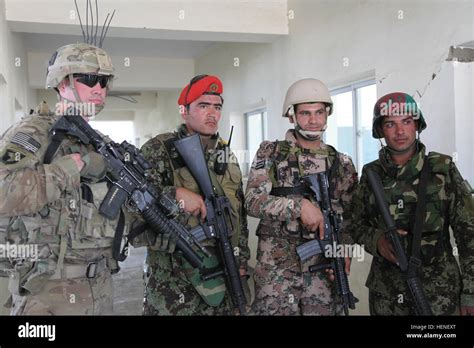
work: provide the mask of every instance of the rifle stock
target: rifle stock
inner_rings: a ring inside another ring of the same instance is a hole
[[[408,266],[407,257],[399,239],[397,231],[396,224],[389,211],[388,205],[383,194],[384,191],[381,179],[377,173],[370,169],[367,169],[367,175],[369,183],[374,194],[377,206],[387,228],[386,235],[392,245],[401,271],[405,274],[407,286],[415,305],[415,309],[418,315],[433,315],[430,306],[423,289],[420,279],[416,276],[407,276]]]
[[[217,244],[227,285],[229,291],[234,305],[243,316],[246,312],[246,300],[240,276],[238,263],[235,257],[233,248],[229,238],[231,228],[228,226],[227,219],[230,215],[231,206],[229,200],[224,196],[219,196],[214,188],[202,147],[200,136],[196,134],[191,136],[177,140],[174,144],[177,150],[187,167],[198,184],[204,196],[207,211],[206,222],[212,234],[217,240]],[[223,272],[216,272],[213,276],[221,275]]]

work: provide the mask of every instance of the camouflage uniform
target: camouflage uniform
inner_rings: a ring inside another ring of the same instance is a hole
[[[145,285],[145,292],[144,315],[228,315],[233,314],[232,305],[222,277],[204,282],[200,281],[199,272],[186,262],[179,251],[171,253],[163,251],[158,247],[151,246],[148,248],[147,263],[151,269]],[[200,194],[198,185],[184,164],[180,164],[177,152],[170,147],[173,141],[189,135],[186,127],[183,123],[176,132],[161,134],[144,144],[141,150],[146,159],[153,165],[150,175],[150,180],[155,186],[175,197],[176,187],[183,187]],[[225,175],[216,175],[220,184],[231,203],[233,216],[232,220],[233,226],[238,226],[232,237],[232,244],[239,247],[238,260],[241,266],[245,268],[249,257],[247,219],[243,206],[243,197],[241,171],[234,155],[230,154],[229,164]],[[217,137],[212,141],[213,145],[209,146],[206,155],[210,171],[214,171],[214,163],[222,148],[224,143],[222,139]],[[199,223],[194,216],[183,216],[183,222],[191,226],[195,226]],[[218,259],[214,256],[205,260],[205,265],[209,268],[217,266]],[[213,240],[204,243],[209,251],[216,255],[216,251]]]
[[[334,191],[332,198],[332,207],[346,218],[345,210],[357,182],[357,175],[351,159],[322,142],[319,150],[303,150],[297,143],[294,130],[288,130],[284,142],[262,142],[253,162],[249,176],[245,198],[245,205],[249,215],[261,219],[257,229],[258,240],[257,263],[254,276],[256,297],[253,307],[256,314],[284,315],[327,315],[341,313],[334,300],[335,296],[334,283],[329,281],[324,272],[312,273],[308,272],[308,266],[322,262],[322,256],[315,256],[301,264],[296,253],[296,247],[315,237],[314,233],[310,233],[303,229],[299,221],[301,209],[302,195],[290,195],[283,197],[272,195],[272,188],[297,186],[302,176],[326,171],[326,160],[329,164],[329,169],[335,170],[330,184]],[[351,243],[350,238],[343,233],[342,243]],[[334,165],[336,156],[339,164]]]
[[[67,135],[61,139],[49,131],[58,118],[43,105],[37,114],[26,117],[6,131],[0,142],[0,195],[7,198],[0,203],[0,244],[14,245],[18,249],[22,246],[38,247],[31,255],[4,255],[0,260],[0,275],[9,276],[10,305],[12,314],[111,314],[113,306],[111,272],[118,271],[118,264],[112,257],[113,236],[121,229],[127,230],[127,223],[119,224],[119,218],[108,220],[99,214],[98,209],[108,190],[107,184],[104,180],[106,169],[102,159],[93,149],[91,145],[84,145],[74,138]],[[49,63],[45,87],[58,89],[61,82],[68,78],[71,82],[75,74],[94,74],[108,77],[108,82],[112,82],[114,69],[110,58],[104,50],[86,43],[77,43],[61,47],[53,55]],[[76,106],[85,105],[81,100],[73,84],[69,84],[77,103],[72,109],[64,103],[73,101],[60,98],[66,115],[70,111],[77,112]],[[80,154],[85,165],[80,173],[75,161],[70,155],[74,153]],[[92,116],[99,112],[103,105],[98,103],[92,113],[78,112],[85,116]]]
[[[364,246],[366,251],[374,256],[366,285],[369,289],[370,312],[374,315],[415,315],[414,306],[402,274],[397,266],[391,263],[380,255],[377,250],[377,242],[384,232],[384,224],[375,203],[375,199],[368,182],[366,172],[369,168],[378,173],[382,180],[390,210],[398,228],[409,232],[407,236],[401,238],[406,254],[410,255],[413,234],[409,231],[413,228],[420,171],[425,160],[429,161],[431,168],[426,195],[426,216],[422,230],[421,249],[422,264],[420,278],[434,315],[443,315],[458,314],[460,304],[474,306],[474,215],[471,197],[451,157],[434,152],[425,156],[425,146],[419,143],[418,152],[405,165],[397,166],[380,150],[379,159],[364,166],[360,183],[353,198],[353,207],[351,232],[355,241]],[[461,269],[461,274],[453,252],[449,235],[449,226],[453,228]]]
[[[113,304],[111,271],[118,270],[117,262],[112,259],[112,243],[118,219],[108,220],[98,214],[98,208],[108,189],[106,182],[102,181],[106,170],[96,177],[83,178],[74,161],[68,154],[80,153],[85,162],[93,150],[91,145],[85,146],[72,137],[66,136],[59,147],[50,165],[42,163],[46,150],[51,142],[50,129],[58,117],[51,113],[27,116],[7,130],[0,142],[0,196],[9,198],[0,202],[0,244],[30,245],[38,247],[38,259],[14,257],[1,259],[2,275],[10,276],[9,289],[13,297],[11,314],[18,315],[112,314]]]

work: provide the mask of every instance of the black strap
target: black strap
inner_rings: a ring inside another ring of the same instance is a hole
[[[415,221],[413,229],[413,237],[411,254],[407,273],[409,278],[417,275],[417,272],[421,265],[421,259],[420,255],[421,247],[421,239],[422,233],[426,212],[426,194],[428,179],[429,179],[430,169],[429,161],[427,156],[425,156],[424,161],[419,180],[418,190],[417,194],[418,198],[415,214]]]
[[[177,137],[173,137],[163,142],[169,157],[171,158],[173,168],[176,169],[186,166],[185,165],[183,160],[176,149],[174,145],[174,142],[179,139]]]
[[[52,140],[45,152],[43,163],[46,164],[50,164],[60,145],[66,134],[66,132],[65,131],[55,130],[53,137],[52,135]]]
[[[311,191],[307,186],[303,184],[304,185],[300,185],[292,187],[276,187],[271,189],[270,195],[278,196],[299,195],[311,194]]]
[[[86,200],[89,203],[94,203],[94,198],[93,193],[91,189],[88,184],[82,183],[81,184],[81,193],[82,199]]]
[[[124,213],[123,213],[122,209],[120,209],[120,213],[113,240],[113,248],[112,252],[113,256],[114,259],[121,262],[125,260],[127,258],[128,248],[129,246],[128,239],[121,252],[120,249],[121,245],[124,231],[125,221]]]
[[[337,184],[337,170],[341,164],[340,161],[339,157],[339,153],[334,148],[335,154],[334,160],[330,168],[327,172],[328,181],[329,185],[329,196],[334,199],[334,192],[336,188]],[[326,160],[326,168],[328,168],[328,163]]]
[[[148,224],[144,223],[140,223],[136,225],[138,226],[133,226],[130,231],[127,237],[128,242],[129,241],[134,241],[132,240],[141,234],[149,227]]]

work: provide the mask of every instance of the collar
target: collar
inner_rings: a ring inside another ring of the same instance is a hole
[[[288,129],[285,135],[285,140],[288,144],[292,152],[297,152],[305,154],[313,154],[328,155],[328,147],[321,139],[320,144],[320,148],[314,150],[301,147],[297,140],[295,132],[297,132],[293,129]]]
[[[426,156],[426,146],[417,140],[417,151],[413,157],[409,161],[403,165],[398,165],[394,163],[391,157],[389,152],[382,148],[379,152],[379,159],[382,166],[387,174],[391,177],[395,179],[406,179],[415,177],[419,175],[423,166]]]
[[[209,151],[214,151],[218,146],[220,144],[224,142],[224,140],[219,137],[219,133],[216,133],[208,139],[203,139],[201,136],[201,141],[204,149],[205,149]],[[177,133],[179,138],[183,138],[185,137],[192,136],[191,135],[188,130],[185,123],[183,123],[178,126]]]

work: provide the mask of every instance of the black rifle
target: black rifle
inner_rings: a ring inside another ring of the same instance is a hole
[[[350,291],[348,278],[345,269],[345,261],[344,257],[336,254],[339,249],[339,245],[340,223],[337,212],[332,209],[329,193],[329,185],[326,173],[325,172],[304,176],[303,181],[309,188],[312,196],[318,204],[321,210],[324,220],[324,237],[322,240],[318,237],[311,241],[303,244],[297,247],[296,251],[302,262],[316,255],[322,254],[330,260],[329,263],[313,265],[309,267],[309,272],[315,272],[330,268],[334,273],[337,294],[341,297],[344,313],[348,315],[348,309],[355,309],[355,303],[359,301]]]
[[[205,204],[207,212],[206,220],[206,224],[211,233],[211,235],[217,239],[217,243],[223,269],[215,273],[207,275],[203,275],[203,279],[209,279],[224,274],[229,291],[234,305],[242,315],[246,313],[246,300],[241,281],[239,270],[239,266],[235,257],[233,248],[229,238],[232,230],[228,225],[227,219],[230,217],[231,206],[227,197],[218,195],[212,182],[199,135],[196,134],[173,142],[186,166],[198,184],[205,200]]]
[[[377,206],[386,226],[386,230],[385,235],[393,247],[394,251],[400,270],[405,274],[406,282],[413,300],[415,304],[415,308],[418,315],[432,315],[432,312],[423,289],[420,279],[416,275],[410,276],[407,275],[408,265],[407,257],[401,244],[397,230],[396,224],[390,213],[387,201],[385,200],[382,182],[380,176],[375,172],[369,169],[367,171],[368,181],[374,194]]]
[[[164,194],[160,195],[153,189],[147,179],[147,171],[151,168],[151,164],[145,159],[136,147],[124,141],[120,145],[112,141],[107,142],[80,116],[63,116],[52,126],[52,131],[61,131],[76,137],[84,144],[91,144],[98,153],[102,155],[107,167],[107,178],[111,186],[99,209],[100,214],[109,219],[115,219],[119,213],[123,204],[128,200],[135,206],[152,230],[158,233],[170,232],[172,237],[176,239],[176,248],[182,252],[184,256],[194,267],[199,268],[203,267],[203,259],[193,248],[193,246],[198,248],[206,254],[208,253],[195,237],[183,226],[173,219],[168,217],[172,211],[177,209],[174,202]]]

